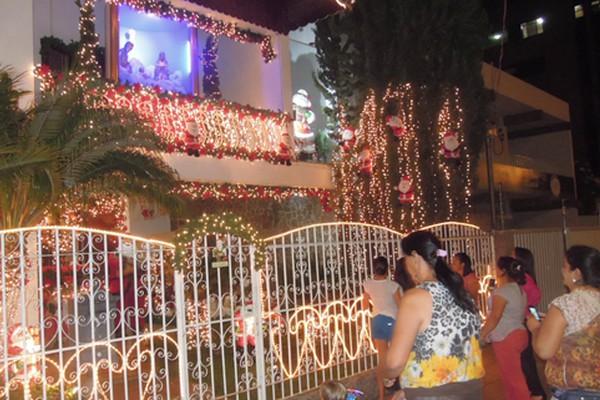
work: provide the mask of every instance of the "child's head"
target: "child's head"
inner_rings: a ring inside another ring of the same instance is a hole
[[[388,259],[382,256],[379,256],[374,260],[373,265],[373,270],[375,274],[379,276],[383,276],[388,274]]]
[[[346,400],[348,395],[348,391],[346,387],[341,383],[337,381],[327,381],[322,384],[320,388],[320,396],[321,400]]]

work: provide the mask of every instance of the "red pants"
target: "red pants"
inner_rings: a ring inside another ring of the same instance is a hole
[[[512,332],[503,341],[491,343],[493,348],[499,367],[505,390],[506,399],[515,400],[530,400],[530,394],[521,364],[521,353],[527,346],[527,332],[521,328]]]

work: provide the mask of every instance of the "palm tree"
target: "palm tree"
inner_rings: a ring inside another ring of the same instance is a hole
[[[24,110],[18,109],[18,100],[25,93],[15,90],[19,77],[14,75],[10,69],[1,68],[0,75],[0,228],[4,229],[41,223],[44,211],[57,205],[61,199],[105,192],[117,193],[158,203],[172,212],[182,211],[184,202],[170,192],[177,180],[175,173],[159,155],[166,145],[134,112],[103,107],[101,81],[81,79],[86,75],[65,74],[70,77],[58,83],[52,91],[44,93],[35,104]]]

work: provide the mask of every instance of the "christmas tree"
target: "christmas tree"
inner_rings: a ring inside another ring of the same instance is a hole
[[[203,92],[207,98],[221,99],[220,84],[220,80],[218,70],[216,63],[218,56],[217,57],[218,45],[218,40],[214,35],[209,35],[206,41],[206,45],[202,52],[203,78]]]
[[[406,230],[445,220],[468,220],[475,168],[485,136],[485,107],[487,100],[481,74],[481,53],[486,41],[486,20],[478,0],[358,0],[351,10],[318,23],[316,31],[317,56],[320,64],[319,80],[325,89],[332,106],[328,113],[341,137],[339,153],[334,161],[334,179],[338,192],[335,206],[338,218],[349,221],[361,221]]]

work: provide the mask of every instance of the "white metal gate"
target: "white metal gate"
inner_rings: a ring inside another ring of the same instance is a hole
[[[221,224],[211,231],[186,232],[187,239],[175,245],[116,233],[65,227],[31,228],[0,232],[0,260],[2,292],[0,299],[0,399],[276,399],[291,398],[318,387],[325,379],[342,379],[376,367],[376,358],[370,336],[370,315],[363,311],[360,303],[364,279],[371,274],[373,259],[380,254],[394,262],[400,255],[401,234],[381,227],[355,223],[334,223],[304,227],[260,242]],[[444,224],[430,229],[437,231],[449,252],[469,250],[478,265],[493,260],[491,238],[469,226]]]
[[[49,227],[12,230],[0,232],[0,266],[3,291],[0,300],[0,398],[15,399],[29,398],[52,399],[96,398],[138,399],[142,398],[167,399],[179,396],[177,381],[179,352],[176,337],[174,304],[168,282],[171,276],[168,265],[173,245],[125,235],[79,228]]]
[[[400,255],[401,234],[388,229],[365,224],[333,223],[302,228],[268,239],[267,264],[263,274],[264,304],[266,317],[277,329],[269,329],[264,332],[267,396],[272,399],[292,398],[297,394],[318,387],[323,380],[344,378],[373,368],[377,365],[370,333],[370,315],[362,311],[361,302],[363,280],[371,275],[373,259],[380,255],[386,256],[392,264]]]

